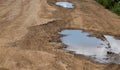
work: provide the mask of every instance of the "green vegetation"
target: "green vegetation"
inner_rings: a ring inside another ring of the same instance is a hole
[[[104,6],[106,8],[119,15],[120,17],[120,0],[95,0]]]

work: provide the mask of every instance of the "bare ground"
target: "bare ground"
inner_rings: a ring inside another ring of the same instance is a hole
[[[119,37],[120,35],[120,17],[105,9],[100,5],[93,0],[67,0],[74,3],[76,8],[72,9],[67,9],[53,5],[57,1],[64,1],[62,0],[0,0],[0,70],[120,70],[120,65],[114,64],[113,63],[109,64],[101,64],[94,62],[93,62],[86,58],[85,57],[71,54],[67,51],[60,49],[65,46],[61,43],[59,39],[60,35],[57,34],[57,32],[63,29],[67,28],[78,29],[82,29],[88,31],[92,31],[99,35],[106,34],[114,35]]]

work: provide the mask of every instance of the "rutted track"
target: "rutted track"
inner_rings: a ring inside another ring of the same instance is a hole
[[[75,8],[73,9],[67,9],[60,7],[55,6],[54,4],[56,0],[5,0],[1,0],[0,3],[0,63],[0,70],[6,69],[7,70],[107,70],[119,70],[120,66],[115,64],[107,64],[107,65],[95,63],[81,56],[75,56],[60,49],[63,44],[59,42],[59,37],[61,37],[55,33],[58,31],[64,28],[77,28],[86,30],[90,31],[94,31],[99,33],[102,34],[108,34],[120,36],[120,21],[119,17],[105,9],[95,2],[96,1],[90,0],[68,0],[75,4]]]

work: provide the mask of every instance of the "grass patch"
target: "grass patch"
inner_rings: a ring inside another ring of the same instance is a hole
[[[120,0],[96,0],[96,1],[104,6],[104,7],[117,14],[120,16]]]

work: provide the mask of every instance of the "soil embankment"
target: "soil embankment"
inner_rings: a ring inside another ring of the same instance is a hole
[[[88,31],[92,31],[96,32],[97,35],[105,34],[109,34],[113,35],[118,36],[120,35],[120,20],[118,16],[112,13],[105,9],[100,5],[93,0],[67,0],[75,4],[75,8],[71,9],[67,9],[60,7],[54,5],[54,4],[57,0],[1,0],[0,3],[0,70],[118,70],[120,69],[120,65],[114,64],[101,64],[93,62],[81,56],[77,56],[69,53],[68,52],[61,49],[61,48],[65,46],[61,43],[60,43],[59,37],[61,36],[56,33],[61,30],[66,28],[81,29]]]

